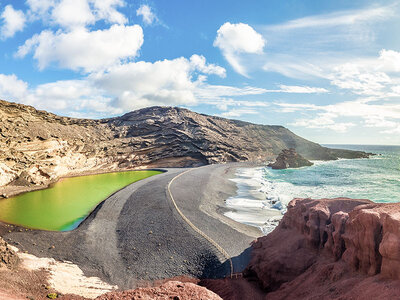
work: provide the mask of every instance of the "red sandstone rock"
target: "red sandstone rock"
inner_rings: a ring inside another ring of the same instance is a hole
[[[258,283],[254,281],[250,281],[244,278],[235,278],[233,279],[227,278],[223,279],[206,279],[199,282],[200,285],[204,286],[209,290],[213,291],[224,299],[231,300],[244,300],[248,299],[253,300],[263,300],[265,297],[265,292],[259,287]]]
[[[339,198],[335,199],[323,199],[319,200],[305,199],[295,199],[290,202],[288,206],[288,210],[277,228],[267,236],[259,238],[253,246],[252,259],[248,267],[245,272],[249,276],[256,276],[260,281],[263,287],[268,291],[277,289],[281,284],[292,280],[307,270],[310,266],[314,264],[323,250],[331,255],[336,259],[340,258],[343,252],[343,247],[344,243],[342,237],[344,224],[347,217],[347,213],[359,205],[373,203],[368,200],[354,200],[346,198]]]
[[[359,270],[370,275],[374,275],[379,273],[386,278],[396,279],[400,280],[400,204],[373,204],[359,207],[349,214],[349,220],[346,225],[346,232],[344,236],[346,244],[346,250],[343,255],[343,259],[351,265],[354,269]]]
[[[183,300],[187,299],[196,300],[223,300],[219,296],[203,287],[199,286],[195,284],[186,282],[184,283],[176,281],[169,281],[160,286],[156,287],[146,288],[139,288],[134,290],[119,292],[113,292],[105,294],[95,299],[100,300],[130,300],[134,299],[149,300],[172,300],[170,299],[179,300]]]
[[[400,299],[400,204],[377,204],[367,200],[357,200],[345,198],[312,200],[308,199],[295,199],[288,205],[288,210],[278,227],[269,235],[258,239],[253,246],[252,259],[245,272],[246,277],[258,280],[266,292],[266,299]],[[210,288],[217,293],[219,288]]]

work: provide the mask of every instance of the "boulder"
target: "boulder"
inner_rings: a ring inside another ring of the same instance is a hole
[[[314,164],[313,163],[298,154],[294,148],[289,148],[291,149],[285,149],[279,154],[274,163],[269,163],[271,164],[267,165],[273,169],[278,169],[297,168],[307,166],[311,166]]]

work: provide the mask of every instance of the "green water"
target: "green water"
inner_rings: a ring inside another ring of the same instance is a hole
[[[136,171],[120,172],[86,176],[75,177],[62,179],[47,189],[25,193],[8,199],[0,200],[0,220],[5,222],[30,228],[58,231],[64,231],[71,230],[77,227],[96,206],[114,192],[136,181],[161,173],[162,172],[150,170],[148,171]]]

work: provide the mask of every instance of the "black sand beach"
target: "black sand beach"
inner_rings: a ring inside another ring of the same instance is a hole
[[[100,204],[78,228],[69,232],[51,232],[11,227],[1,224],[0,232],[6,240],[20,249],[40,257],[50,257],[75,263],[82,269],[87,276],[96,276],[107,282],[125,289],[140,286],[143,282],[185,275],[203,278],[224,277],[232,271],[227,260],[217,249],[189,226],[176,211],[167,192],[168,183],[177,175],[187,170],[177,168],[132,184],[116,193]],[[222,215],[224,200],[236,192],[235,184],[228,179],[234,176],[235,168],[249,166],[244,163],[230,163],[232,164],[214,165],[191,169],[171,183],[170,190],[176,203],[184,215],[199,229],[219,244],[232,258],[235,272],[241,271],[248,262],[250,243],[262,233],[255,228],[237,223]]]

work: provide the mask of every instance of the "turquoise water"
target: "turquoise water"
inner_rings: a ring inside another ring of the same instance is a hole
[[[226,207],[230,210],[224,214],[239,222],[258,227],[266,234],[272,231],[286,210],[287,204],[294,198],[329,198],[344,197],[369,199],[375,202],[400,202],[400,146],[372,146],[338,145],[324,145],[328,147],[355,150],[360,150],[377,154],[368,159],[344,159],[333,161],[315,161],[313,166],[296,169],[278,170],[273,170],[267,167],[238,169],[235,180],[238,188],[238,194],[226,200]]]
[[[333,148],[338,148],[354,150],[359,150],[379,154],[368,159],[361,159],[343,160],[324,162],[316,161],[314,166],[297,169],[281,170],[264,169],[264,179],[269,182],[274,191],[274,194],[278,194],[286,203],[288,198],[299,197],[313,197],[311,198],[334,197],[367,198],[375,202],[400,202],[400,146],[372,146],[338,145],[325,145]]]

